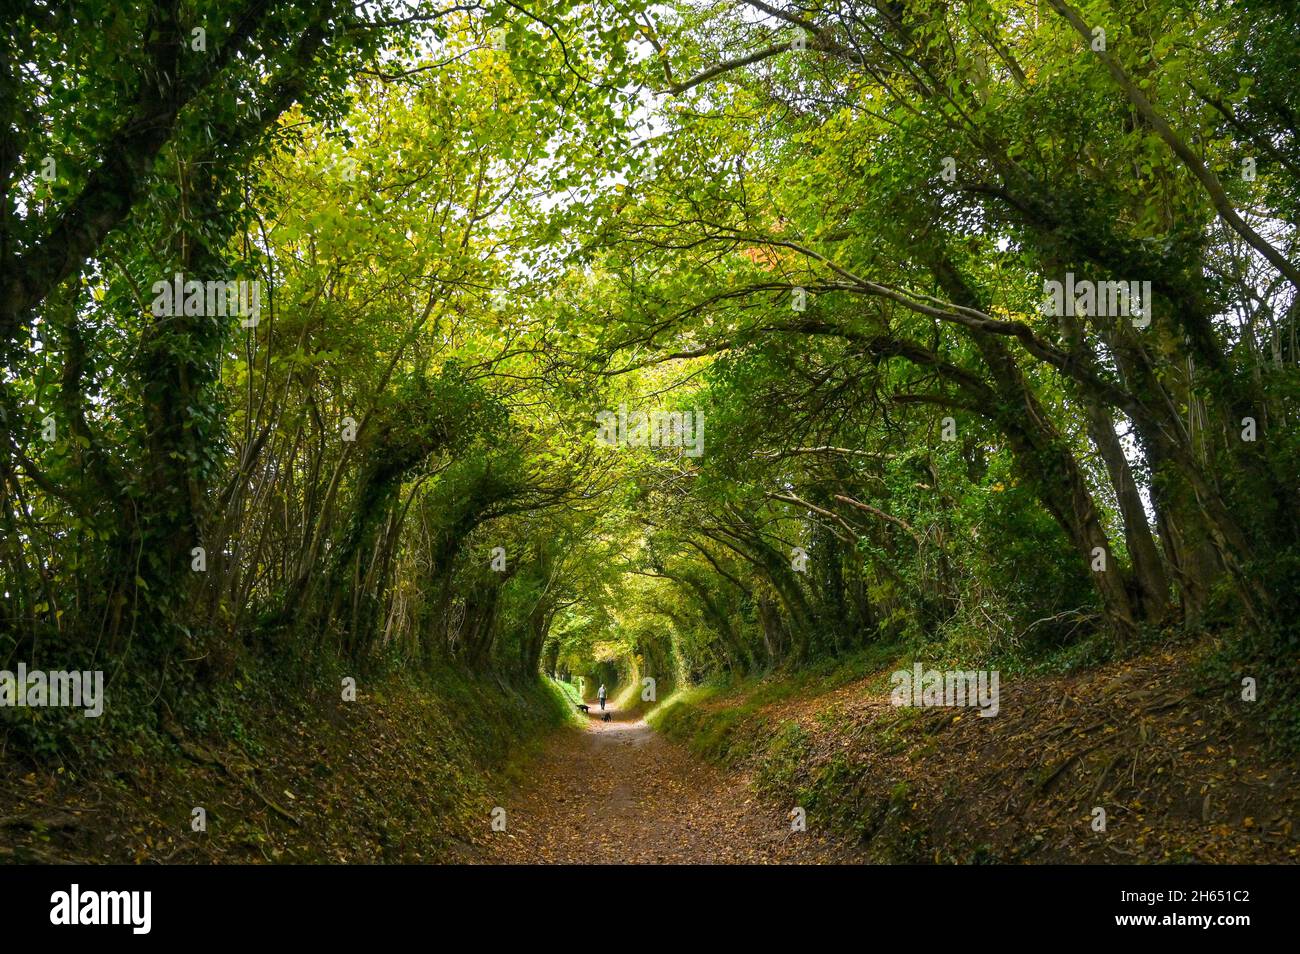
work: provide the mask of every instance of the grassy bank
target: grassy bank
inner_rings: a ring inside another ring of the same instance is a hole
[[[420,862],[473,858],[476,844],[489,830],[490,814],[503,773],[520,753],[547,732],[573,720],[570,690],[550,680],[513,682],[443,670],[428,674],[397,671],[357,679],[355,701],[344,700],[342,672],[328,672],[287,687],[253,670],[201,692],[185,693],[182,705],[152,707],[125,686],[109,694],[104,716],[59,735],[60,744],[39,747],[71,718],[67,712],[9,710],[0,768],[0,799],[6,806],[0,825],[0,861],[208,862]]]
[[[1300,856],[1293,820],[1300,809],[1300,765],[1263,735],[1261,711],[1241,699],[1238,680],[1208,678],[1221,663],[1221,647],[1207,643],[1174,651],[1156,650],[1090,669],[1052,674],[1048,666],[1002,671],[999,714],[983,719],[975,708],[916,708],[891,705],[889,675],[918,661],[928,668],[948,668],[934,659],[887,646],[839,664],[790,675],[708,685],[675,694],[648,716],[653,727],[705,758],[747,773],[761,797],[806,811],[808,829],[866,846],[870,857],[881,862],[1287,862]]]

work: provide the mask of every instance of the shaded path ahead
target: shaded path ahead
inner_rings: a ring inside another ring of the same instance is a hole
[[[786,810],[762,801],[748,790],[743,779],[727,776],[651,730],[643,719],[609,709],[614,721],[601,722],[599,708],[593,705],[587,729],[558,732],[541,756],[526,769],[526,780],[514,791],[502,794],[500,804],[507,809],[507,829],[488,839],[486,861],[512,863],[812,863],[848,860],[832,845],[807,832],[792,832]]]

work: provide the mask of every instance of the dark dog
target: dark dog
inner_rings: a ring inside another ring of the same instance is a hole
[[[589,713],[589,706],[585,704],[577,704],[577,709],[585,713]]]
[[[607,711],[603,715],[602,721],[607,722],[611,721],[611,713]]]

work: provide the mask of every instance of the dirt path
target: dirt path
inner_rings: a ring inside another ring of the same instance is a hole
[[[851,860],[839,847],[808,832],[792,832],[787,810],[763,802],[747,790],[744,779],[725,775],[654,732],[642,719],[612,710],[612,722],[603,722],[594,705],[586,730],[558,732],[540,758],[527,769],[527,781],[501,798],[507,813],[507,831],[494,834],[487,844],[487,861],[509,863],[832,863]]]

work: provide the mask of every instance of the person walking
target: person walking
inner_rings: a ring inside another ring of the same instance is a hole
[[[606,694],[606,686],[602,683],[599,688],[598,693],[598,697],[601,710],[605,710]]]

